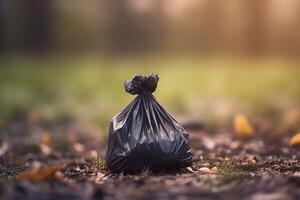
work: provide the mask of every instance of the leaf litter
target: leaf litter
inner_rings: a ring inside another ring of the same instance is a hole
[[[180,199],[184,198],[195,199],[255,199],[285,197],[287,199],[300,199],[300,158],[299,145],[296,145],[298,134],[294,135],[287,130],[281,134],[274,134],[278,130],[275,123],[270,120],[266,120],[267,126],[263,122],[250,124],[250,120],[240,116],[226,126],[219,127],[213,131],[206,129],[204,122],[201,126],[185,127],[189,130],[193,155],[193,163],[191,167],[170,173],[164,172],[154,173],[146,169],[137,175],[110,174],[106,168],[104,158],[106,147],[105,139],[99,135],[95,136],[91,132],[87,132],[76,122],[61,123],[57,122],[51,125],[38,122],[29,125],[21,121],[8,125],[0,131],[12,133],[12,137],[1,138],[3,153],[0,159],[0,173],[1,179],[0,194],[3,199],[127,199]],[[237,137],[237,131],[240,135],[246,133],[246,137]],[[66,140],[58,145],[58,140]],[[255,136],[253,130],[255,124]],[[26,141],[21,140],[26,137]]]

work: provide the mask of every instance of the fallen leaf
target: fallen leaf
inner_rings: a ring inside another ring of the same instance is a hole
[[[300,145],[300,132],[296,134],[289,140],[289,144],[292,146]]]
[[[60,165],[56,165],[54,166],[42,166],[36,169],[29,170],[24,172],[20,177],[20,180],[28,180],[41,181],[49,177],[53,177],[58,170],[62,169],[62,166]]]
[[[234,117],[234,130],[237,136],[240,137],[250,137],[254,135],[254,129],[251,125],[249,121],[246,116],[239,114]]]
[[[210,174],[213,173],[210,169],[206,167],[201,167],[203,168],[199,168],[199,171],[206,174]]]

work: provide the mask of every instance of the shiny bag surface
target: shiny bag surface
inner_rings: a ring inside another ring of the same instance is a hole
[[[125,90],[129,93],[137,96],[132,102],[119,113],[113,117],[110,123],[108,145],[106,155],[106,163],[108,168],[111,173],[138,173],[146,169],[155,172],[176,170],[190,165],[192,161],[192,153],[189,145],[189,141],[187,132],[158,102],[152,94],[156,89],[159,78],[158,75],[153,74],[149,76],[136,76],[132,79],[125,82]]]

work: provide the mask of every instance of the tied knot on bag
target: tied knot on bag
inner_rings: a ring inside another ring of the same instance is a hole
[[[149,92],[153,93],[156,89],[159,78],[157,74],[153,74],[148,76],[143,76],[139,75],[134,77],[133,79],[126,81],[124,85],[125,87],[125,91],[133,95],[138,94],[144,93],[145,92]]]

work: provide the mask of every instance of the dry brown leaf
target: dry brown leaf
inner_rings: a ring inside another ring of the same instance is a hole
[[[242,137],[249,137],[254,135],[254,129],[251,125],[249,121],[246,116],[239,114],[234,117],[234,130],[237,136]]]
[[[300,145],[300,132],[296,134],[289,140],[289,144],[292,146]]]
[[[41,181],[49,177],[53,177],[56,172],[61,169],[62,169],[62,166],[60,165],[57,165],[53,166],[42,166],[36,169],[29,170],[24,172],[20,177],[20,180],[28,180]]]

